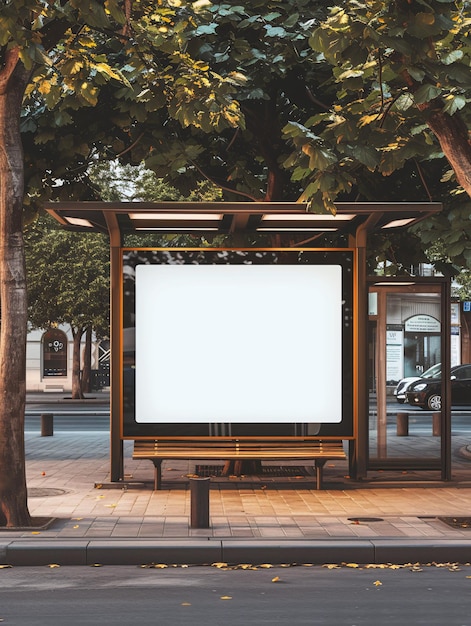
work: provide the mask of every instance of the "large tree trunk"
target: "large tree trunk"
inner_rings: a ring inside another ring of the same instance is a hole
[[[281,138],[281,130],[276,101],[276,94],[272,94],[270,101],[245,101],[242,108],[246,118],[247,128],[253,134],[268,171],[267,178],[267,186],[263,202],[270,202],[283,201],[286,196],[289,179],[286,171],[280,167],[280,156],[283,152],[284,144]]]
[[[9,50],[4,56],[0,72],[0,292],[1,314],[0,347],[0,526],[14,527],[32,525],[27,505],[25,465],[24,426],[27,316],[26,278],[22,229],[22,210],[24,186],[23,156],[19,124],[23,96],[29,77],[23,66],[18,60],[17,50]]]
[[[471,144],[469,136],[469,129],[458,111],[453,116],[443,111],[443,101],[439,98],[429,102],[421,103],[416,106],[424,115],[424,119],[436,137],[445,156],[456,175],[457,181],[471,198]],[[414,80],[408,72],[404,69],[402,76],[406,84],[413,94],[420,85]]]
[[[427,118],[428,125],[437,138],[444,154],[454,171],[457,179],[459,183],[471,198],[471,144],[469,140],[469,132],[467,127],[458,113],[452,116],[440,111],[434,111]]]
[[[72,399],[83,399],[82,387],[81,387],[80,364],[80,355],[81,341],[84,330],[83,328],[77,329],[72,328],[73,340],[72,374]]]

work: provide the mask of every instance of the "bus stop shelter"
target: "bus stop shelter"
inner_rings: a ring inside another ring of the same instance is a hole
[[[270,254],[275,253],[277,263],[304,263],[342,268],[339,292],[344,299],[346,274],[351,285],[348,323],[342,325],[342,335],[350,337],[348,350],[344,353],[342,374],[351,390],[347,409],[344,403],[340,410],[352,413],[342,426],[343,416],[318,432],[320,437],[335,438],[349,441],[349,472],[353,479],[365,478],[369,469],[396,467],[440,470],[443,481],[451,477],[450,340],[450,286],[448,280],[436,278],[425,281],[426,289],[438,294],[440,306],[442,378],[443,384],[440,455],[432,461],[418,458],[407,461],[379,455],[380,460],[370,461],[368,425],[370,400],[368,374],[371,348],[368,337],[369,311],[369,291],[394,288],[411,291],[424,289],[424,282],[418,277],[371,278],[367,276],[366,258],[369,233],[407,227],[439,212],[442,208],[440,203],[337,203],[335,215],[328,213],[314,213],[306,203],[206,202],[59,202],[46,203],[45,209],[66,229],[84,232],[100,232],[109,235],[111,266],[111,379],[110,474],[113,482],[122,481],[124,476],[123,440],[154,436],[152,424],[137,425],[135,429],[127,427],[125,382],[126,354],[123,304],[126,264],[122,261],[130,252],[148,258],[143,263],[161,263],[161,255],[180,255],[178,263],[198,264],[195,255],[206,255],[212,250],[219,250],[220,255],[231,253],[246,255],[243,263],[252,264],[253,253],[270,266]],[[209,238],[216,235],[229,236],[223,248],[213,248],[196,240],[190,248],[153,247],[143,248],[127,242],[127,235],[138,237],[149,233],[167,235],[192,235]],[[385,434],[385,343],[378,341],[377,393],[378,439]],[[320,239],[333,234],[341,236],[342,247],[316,247]],[[259,247],[249,243],[262,234],[269,243]],[[232,380],[240,395],[245,392],[239,381]],[[208,260],[203,263],[213,264],[221,261]],[[295,304],[302,311],[302,301]],[[344,331],[351,321],[351,331]],[[232,265],[231,256],[225,264]]]

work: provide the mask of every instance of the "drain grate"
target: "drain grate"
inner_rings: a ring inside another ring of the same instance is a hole
[[[453,528],[458,529],[471,529],[471,517],[438,517],[438,519]]]
[[[347,518],[349,522],[350,521],[351,521],[355,523],[362,523],[379,522],[383,522],[384,520],[383,518],[375,517],[355,517],[351,518]]]
[[[65,490],[56,488],[28,488],[28,496],[31,497],[42,497],[40,498],[58,496],[63,495],[67,493]]]
[[[263,466],[260,471],[253,475],[259,476],[263,478],[270,477],[285,477],[310,476],[305,467],[301,466]],[[198,476],[205,477],[222,477],[223,465],[196,465],[195,472]]]

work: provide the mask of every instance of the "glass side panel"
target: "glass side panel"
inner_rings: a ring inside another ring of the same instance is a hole
[[[410,460],[425,459],[440,460],[441,450],[441,327],[441,294],[427,291],[425,286],[417,285],[401,292],[398,287],[370,287],[375,294],[375,314],[369,317],[369,458],[375,467],[383,460],[404,460],[404,467]]]

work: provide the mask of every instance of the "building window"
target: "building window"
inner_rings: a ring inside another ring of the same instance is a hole
[[[64,332],[57,329],[49,329],[43,336],[42,342],[43,348],[43,377],[54,377],[67,376],[67,338]]]

